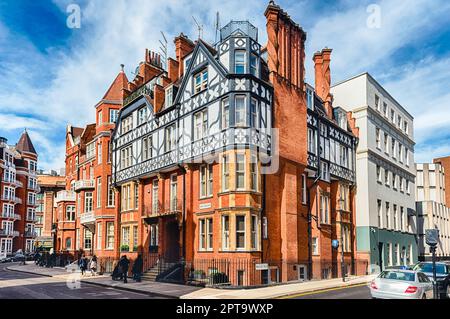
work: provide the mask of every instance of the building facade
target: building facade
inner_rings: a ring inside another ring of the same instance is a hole
[[[331,89],[335,104],[352,113],[360,133],[360,138],[356,158],[357,192],[356,203],[357,248],[359,256],[369,259],[374,270],[379,267],[414,264],[418,259],[417,238],[417,224],[415,208],[415,177],[414,154],[413,118],[369,73],[365,73],[334,85]]]
[[[258,43],[258,30],[248,22],[232,22],[220,30],[220,42],[214,46],[200,40],[193,42],[182,34],[175,39],[176,59],[168,59],[167,70],[163,69],[158,56],[147,52],[138,74],[128,87],[112,138],[113,182],[117,190],[118,224],[120,239],[118,250],[134,259],[138,252],[144,254],[146,270],[150,270],[162,260],[176,268],[181,261],[188,265],[189,273],[199,279],[219,273],[234,285],[245,286],[270,282],[336,277],[341,274],[341,262],[349,272],[357,273],[355,218],[355,155],[358,131],[346,110],[333,107],[330,92],[330,70],[331,50],[326,49],[315,54],[315,89],[304,82],[305,32],[278,6],[271,2],[266,11],[268,43],[265,48]],[[339,248],[332,248],[335,241],[340,243]]]
[[[110,270],[113,260],[118,256],[116,242],[118,237],[116,228],[117,220],[116,198],[111,179],[111,155],[110,139],[118,114],[123,102],[123,97],[128,81],[122,69],[101,100],[95,106],[95,123],[90,124],[83,128],[68,126],[66,136],[66,167],[65,190],[58,192],[56,200],[57,204],[56,222],[57,226],[57,252],[68,252],[77,256],[83,254],[89,256],[96,255],[99,259],[101,270]]]
[[[60,176],[55,173],[46,174],[42,173],[38,174],[38,184],[40,191],[37,195],[36,222],[35,226],[36,238],[36,247],[45,250],[49,250],[55,246],[57,204],[56,203],[56,194],[60,191],[64,190],[66,185],[64,176]]]
[[[450,209],[446,205],[446,184],[444,167],[440,164],[422,163],[416,164],[416,203],[417,209],[418,227],[417,231],[419,243],[419,256],[420,260],[431,260],[431,253],[428,246],[426,245],[425,232],[428,229],[439,229],[439,241],[436,252],[436,256],[442,260],[450,259]]]
[[[4,256],[9,255],[20,249],[25,252],[30,252],[34,251],[35,241],[36,235],[35,231],[36,213],[36,197],[39,190],[37,182],[37,154],[26,130],[21,136],[17,144],[13,146],[8,145],[6,138],[0,138],[0,207],[1,211],[0,218],[0,255]]]

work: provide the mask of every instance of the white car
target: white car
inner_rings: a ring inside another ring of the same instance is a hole
[[[370,291],[373,299],[433,299],[433,286],[432,282],[424,273],[410,270],[392,269],[384,271],[375,279],[370,284]]]

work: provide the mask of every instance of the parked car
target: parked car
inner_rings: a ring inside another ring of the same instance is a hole
[[[424,273],[410,270],[401,270],[393,269],[384,271],[370,283],[370,291],[373,299],[433,299],[433,283]]]
[[[12,258],[10,257],[3,257],[0,259],[0,263],[7,263],[12,262]]]
[[[436,262],[436,275],[438,291],[441,299],[450,298],[450,262]],[[433,262],[420,262],[415,265],[413,269],[417,271],[420,271],[424,273],[433,281]]]

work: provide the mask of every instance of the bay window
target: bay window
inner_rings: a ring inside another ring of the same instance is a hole
[[[235,53],[235,73],[238,74],[245,74],[246,72],[246,51],[244,50],[236,50]]]
[[[238,215],[237,217],[236,215],[236,249],[245,249],[246,245],[245,243],[246,233],[246,216],[242,215]]]
[[[237,95],[235,98],[235,126],[246,126],[246,96],[242,95]]]

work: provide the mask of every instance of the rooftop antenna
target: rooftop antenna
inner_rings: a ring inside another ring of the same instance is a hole
[[[163,62],[164,67],[163,68],[165,71],[167,68],[167,46],[168,42],[166,37],[164,33],[161,31],[160,31],[163,38],[163,41],[159,40],[160,45],[161,45],[159,49],[160,49],[161,54]]]
[[[216,12],[215,27],[215,42],[216,44],[218,40],[217,40],[220,27],[220,15],[219,11]]]
[[[198,28],[199,35],[198,38],[201,39],[203,34],[203,25],[200,25],[197,20],[196,20],[194,16],[192,16],[192,17]]]

